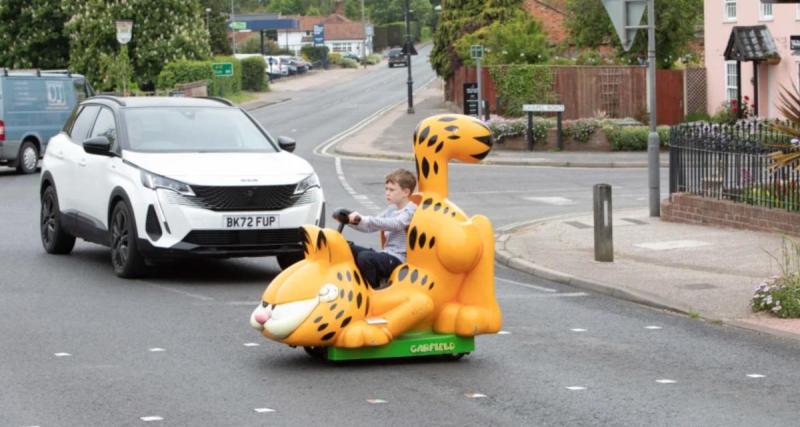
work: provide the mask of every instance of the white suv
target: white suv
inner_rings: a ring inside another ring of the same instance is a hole
[[[110,247],[113,269],[119,277],[134,277],[142,273],[146,259],[192,255],[222,257],[276,255],[282,269],[302,258],[303,247],[299,228],[305,224],[324,225],[324,198],[317,175],[306,161],[292,154],[296,143],[287,137],[273,138],[248,113],[224,100],[209,98],[124,98],[97,95],[78,105],[62,131],[51,139],[42,164],[40,229],[43,246],[49,254],[71,253],[76,237]]]

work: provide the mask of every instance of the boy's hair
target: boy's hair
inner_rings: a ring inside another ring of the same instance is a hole
[[[395,184],[401,187],[401,189],[407,189],[411,193],[413,193],[417,182],[414,174],[407,170],[402,168],[394,171],[386,175],[385,180],[386,183],[390,182]]]

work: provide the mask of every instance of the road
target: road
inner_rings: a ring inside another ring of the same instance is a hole
[[[0,207],[4,240],[0,240],[0,426],[172,425],[211,426],[300,425],[324,422],[333,425],[749,425],[795,425],[797,421],[800,344],[700,321],[541,280],[497,266],[497,293],[504,315],[504,334],[478,337],[476,352],[457,362],[423,360],[356,363],[333,366],[313,361],[301,351],[266,341],[248,325],[249,315],[267,283],[279,271],[272,258],[174,263],[156,267],[144,280],[124,280],[114,277],[106,249],[80,241],[71,256],[49,256],[42,251],[38,233],[38,177],[13,175],[10,170],[1,170],[0,185],[5,202]],[[405,69],[380,69],[323,91],[300,93],[289,101],[255,111],[269,131],[298,139],[298,153],[312,163],[320,175],[329,205],[365,208],[382,205],[383,174],[396,167],[414,167],[403,162],[338,160],[312,154],[313,148],[405,96]],[[615,208],[643,206],[648,202],[645,169],[566,169],[460,165],[451,169],[451,198],[468,213],[485,213],[497,227],[519,221],[591,210],[591,185],[602,181],[615,185]],[[420,85],[433,76],[423,54],[414,60],[415,79]],[[348,237],[368,245],[373,237],[350,233]],[[343,181],[360,197],[344,190]]]

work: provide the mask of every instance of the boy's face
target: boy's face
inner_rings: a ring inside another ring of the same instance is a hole
[[[401,187],[397,184],[392,182],[386,182],[385,187],[385,195],[388,203],[397,205],[407,200],[410,195],[410,191]]]

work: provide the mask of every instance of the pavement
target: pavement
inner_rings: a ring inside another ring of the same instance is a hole
[[[592,213],[580,213],[554,218],[538,219],[497,230],[496,259],[500,263],[535,276],[650,306],[679,312],[701,320],[730,325],[772,335],[800,339],[800,319],[779,319],[763,313],[753,313],[750,309],[750,300],[757,284],[780,271],[773,257],[780,254],[783,238],[778,234],[666,222],[650,216],[647,209],[614,211],[613,233],[615,260],[609,263],[594,261]],[[444,101],[441,81],[437,80],[415,92],[415,114],[406,114],[406,102],[381,111],[368,121],[329,141],[322,151],[334,150],[339,156],[383,159],[412,160],[409,140],[418,122],[425,117],[450,111]],[[496,148],[483,162],[492,164],[546,167],[595,167],[600,168],[647,167],[647,152],[548,152],[506,151]],[[662,152],[660,160],[662,167],[668,167],[668,154]]]

